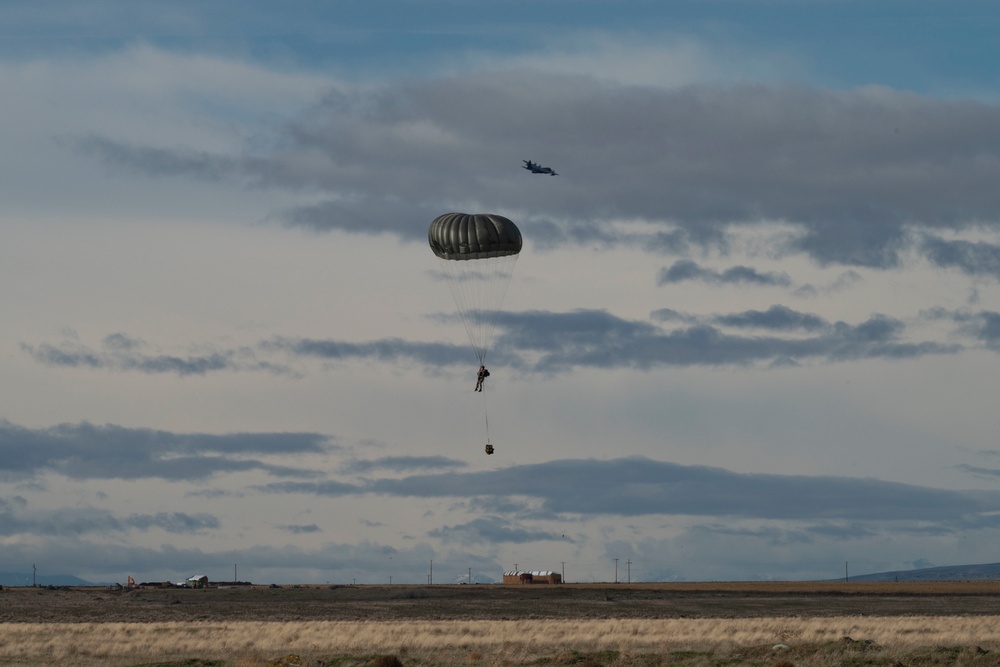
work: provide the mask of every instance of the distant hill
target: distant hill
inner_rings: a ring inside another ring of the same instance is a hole
[[[84,580],[72,575],[35,575],[34,580],[37,585],[42,586],[88,586],[101,585]],[[31,572],[24,573],[0,572],[0,585],[11,587],[20,586],[32,586],[33,577]]]
[[[885,572],[861,575],[850,575],[849,580],[853,582],[922,581],[964,581],[995,580],[1000,579],[1000,563],[947,566]]]

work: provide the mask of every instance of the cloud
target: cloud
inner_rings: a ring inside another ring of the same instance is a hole
[[[800,297],[807,298],[816,296],[820,294],[830,294],[846,290],[864,281],[863,277],[856,271],[852,269],[842,273],[829,284],[821,286],[817,286],[809,284],[803,285],[798,288],[794,291],[795,295]]]
[[[974,339],[982,343],[986,348],[996,352],[1000,352],[1000,313],[986,310],[977,312],[955,311],[942,308],[932,308],[920,314],[930,320],[951,320],[958,325],[957,333]]]
[[[341,468],[345,473],[358,474],[364,474],[378,470],[388,470],[399,472],[422,469],[440,469],[459,468],[467,466],[466,462],[442,456],[393,456],[370,460],[357,460],[346,463]]]
[[[945,268],[956,268],[968,275],[987,277],[1000,280],[1000,246],[984,242],[973,242],[958,240],[949,241],[936,237],[928,236],[923,239],[922,247],[927,257],[932,263]]]
[[[315,533],[321,532],[321,529],[315,524],[307,524],[305,525],[283,525],[277,527],[280,529],[297,535]]]
[[[716,270],[703,267],[691,260],[682,259],[677,261],[670,267],[661,270],[657,280],[658,285],[672,284],[692,280],[697,280],[711,284],[749,284],[765,286],[777,286],[786,287],[791,284],[791,279],[787,274],[770,272],[762,273],[751,267],[741,266],[734,266],[720,272]]]
[[[20,509],[27,506],[27,500],[22,496],[15,496],[11,497],[5,498],[0,497],[0,511],[9,511],[15,509]]]
[[[328,437],[313,433],[239,433],[220,435],[198,433],[184,434],[109,425],[98,426],[87,423],[65,424],[47,428],[31,429],[2,420],[0,424],[0,476],[10,479],[28,478],[48,472],[53,472],[75,480],[98,479],[143,479],[156,478],[172,481],[204,480],[218,474],[256,470],[279,476],[308,477],[317,475],[314,470],[278,465],[265,461],[265,457],[325,453],[334,448]]]
[[[1000,352],[1000,313],[989,311],[982,311],[975,318],[969,330],[991,350]]]
[[[507,313],[498,327],[503,331],[495,338],[497,349],[503,348],[505,356],[538,354],[528,369],[537,372],[564,372],[579,367],[648,369],[672,366],[712,366],[743,365],[761,362],[818,360],[832,362],[879,358],[898,359],[959,352],[962,346],[928,341],[913,343],[903,340],[904,322],[877,314],[856,326],[839,321],[810,337],[744,336],[729,334],[710,324],[698,323],[665,332],[651,323],[626,320],[603,311],[582,310],[570,313]],[[736,325],[745,326],[753,321],[779,329],[793,321],[810,330],[821,323],[810,316],[779,308],[758,314],[745,313],[733,319]]]
[[[712,318],[714,322],[724,326],[739,328],[759,328],[777,330],[798,330],[815,331],[828,329],[831,325],[823,318],[814,314],[802,313],[780,305],[773,305],[766,311],[748,311],[726,315],[720,315]]]
[[[964,464],[959,464],[955,466],[955,468],[962,471],[981,478],[990,479],[996,479],[1000,478],[1000,469],[994,468],[989,468]]]
[[[650,314],[650,319],[657,322],[666,322],[679,321],[689,323],[694,323],[700,320],[698,317],[693,315],[682,313],[673,309],[665,308],[653,310]]]
[[[107,138],[92,135],[78,139],[75,143],[76,150],[83,155],[93,157],[113,168],[127,173],[137,171],[153,177],[170,176],[194,176],[201,179],[220,180],[233,177],[236,158],[216,155],[186,147],[166,149],[147,146],[136,146],[113,141]]]
[[[329,340],[283,337],[277,337],[259,344],[260,349],[269,352],[283,352],[294,356],[330,360],[372,359],[388,362],[402,360],[409,360],[433,366],[456,364],[467,358],[468,352],[466,346],[438,343],[422,343],[406,341],[398,338],[378,340],[360,343]]]
[[[215,516],[205,513],[191,514],[180,512],[160,512],[153,514],[134,514],[118,517],[109,511],[92,508],[66,507],[53,511],[28,510],[22,506],[14,510],[0,511],[0,530],[5,535],[20,535],[77,536],[91,534],[124,533],[133,530],[145,532],[154,529],[176,534],[189,534],[218,529],[221,523]]]
[[[496,503],[518,498],[530,499],[533,504],[516,506],[535,519],[564,520],[571,517],[673,515],[811,521],[979,521],[975,517],[992,513],[1000,493],[944,490],[872,479],[732,472],[721,468],[682,465],[638,457],[607,460],[558,460],[483,472],[458,472],[377,479],[354,486],[332,482],[293,482],[269,484],[259,490],[272,493],[302,493],[329,496],[369,493],[389,496],[431,498],[490,498]],[[469,536],[511,530],[503,521],[495,518],[441,529]],[[554,539],[551,534],[510,532],[508,539]]]
[[[956,353],[963,349],[961,344],[906,340],[907,326],[901,320],[877,314],[858,324],[826,321],[820,316],[775,305],[766,310],[704,316],[685,314],[669,309],[653,310],[648,321],[627,320],[602,310],[505,312],[498,322],[492,348],[502,352],[510,365],[525,373],[560,373],[582,368],[630,368],[648,370],[659,367],[796,364],[809,360],[840,362],[874,358],[897,359]],[[283,336],[263,340],[255,346],[214,352],[211,363],[201,357],[182,359],[169,355],[144,356],[136,351],[139,343],[121,334],[105,337],[103,353],[95,353],[73,341],[58,346],[21,344],[23,350],[39,363],[74,368],[103,368],[123,372],[175,372],[182,376],[227,371],[259,371],[284,374],[289,365],[268,358],[279,354],[298,360],[340,361],[369,360],[384,363],[411,362],[432,370],[465,364],[468,352],[465,345],[408,341],[396,338],[357,342]],[[979,327],[965,327],[966,334],[993,343],[990,315],[982,314]],[[752,327],[785,335],[804,331],[811,336],[787,335],[752,336],[729,333],[726,329],[742,330]],[[679,328],[665,330],[654,323],[680,322]]]
[[[300,206],[276,213],[274,217],[284,221],[287,226],[304,228],[316,231],[331,231],[336,230],[366,235],[392,234],[410,241],[422,241],[426,239],[426,229],[421,225],[400,225],[401,220],[425,220],[429,222],[442,213],[431,204],[408,201],[393,197],[371,196],[360,198],[352,196],[341,199],[327,200],[317,204]]]
[[[257,486],[257,490],[266,493],[275,493],[286,494],[290,493],[314,495],[332,497],[340,497],[365,493],[365,487],[361,485],[328,480],[329,481],[303,482],[294,481],[278,482]]]
[[[683,243],[719,243],[727,228],[780,220],[794,229],[783,250],[808,253],[817,263],[886,268],[897,266],[914,230],[962,229],[973,223],[1000,219],[1000,138],[1000,107],[971,101],[942,100],[877,86],[848,90],[823,90],[803,85],[631,85],[575,74],[560,74],[525,68],[360,86],[332,82],[324,99],[288,122],[270,144],[275,148],[242,155],[209,155],[198,151],[141,146],[110,136],[90,134],[79,141],[95,159],[150,174],[221,178],[226,172],[257,185],[320,195],[280,213],[287,223],[323,230],[392,234],[416,242],[435,214],[466,205],[543,223],[535,232],[545,243],[591,243],[596,233],[611,242],[655,246],[650,239],[668,240],[664,247],[676,249]],[[527,156],[539,160],[538,146],[549,147],[545,159],[563,175],[541,181],[517,168]],[[641,220],[660,228],[642,239],[607,229],[608,220]],[[940,242],[920,246],[943,262],[975,263],[981,259],[948,259]],[[782,280],[750,271],[743,280]]]
[[[485,544],[508,543],[520,544],[538,541],[566,540],[558,533],[544,530],[530,529],[498,516],[490,516],[475,519],[467,523],[443,527],[429,532],[427,536],[439,538],[446,542],[458,542],[464,544]]]
[[[467,348],[461,345],[413,342],[400,339],[384,339],[361,343],[331,340],[284,337],[276,337],[262,341],[253,347],[245,346],[189,355],[151,354],[144,351],[150,346],[145,342],[122,333],[106,335],[98,351],[72,340],[67,340],[55,345],[47,343],[33,344],[21,342],[20,349],[37,362],[48,366],[154,374],[170,373],[182,377],[222,372],[256,372],[297,377],[300,373],[284,363],[270,360],[274,355],[282,354],[301,359],[317,359],[333,361],[347,361],[355,359],[369,359],[387,362],[407,360],[432,366],[457,364],[467,356]],[[197,345],[199,351],[209,346]]]
[[[120,371],[133,371],[150,374],[171,373],[181,376],[200,375],[222,370],[239,371],[263,371],[274,374],[294,374],[288,367],[257,359],[252,349],[243,348],[210,352],[185,356],[161,354],[149,354],[144,351],[148,346],[145,342],[122,333],[113,333],[102,339],[101,350],[95,351],[74,341],[65,341],[59,345],[44,343],[37,345],[21,344],[21,349],[38,362],[46,365],[78,368],[105,369]]]

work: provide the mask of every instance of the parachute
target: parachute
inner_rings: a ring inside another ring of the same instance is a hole
[[[440,216],[431,223],[428,233],[429,246],[438,258],[473,348],[482,367],[491,344],[493,331],[517,259],[522,247],[521,233],[512,221],[500,215],[471,215],[460,213],[449,213]],[[494,448],[489,439],[489,423],[484,393],[483,400],[486,429],[486,455],[494,454]]]
[[[502,216],[489,214],[471,215],[460,213],[448,213],[438,217],[431,223],[428,233],[430,247],[439,260],[469,338],[480,364],[484,364],[492,339],[493,332],[515,264],[522,247],[521,233],[512,221]]]

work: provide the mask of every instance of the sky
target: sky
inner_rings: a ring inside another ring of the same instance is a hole
[[[0,305],[0,571],[75,575],[94,582],[175,580],[197,574],[262,583],[440,583],[500,581],[505,570],[554,570],[571,582],[832,579],[858,573],[996,561],[1000,531],[1000,416],[995,402],[1000,350],[1000,8],[986,0],[531,0],[92,2],[10,0],[0,5]],[[486,392],[473,393],[477,361],[426,233],[432,219],[447,212],[502,214],[516,223],[525,239],[488,352]],[[535,175],[519,167],[530,158],[560,175]]]

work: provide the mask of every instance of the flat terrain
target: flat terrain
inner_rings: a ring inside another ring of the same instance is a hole
[[[701,583],[515,585],[343,585],[264,587],[211,587],[201,590],[143,588],[131,591],[117,591],[102,587],[42,588],[10,588],[0,592],[0,623],[151,623],[205,621],[257,621],[286,622],[307,621],[496,620],[736,618],[854,616],[1000,615],[1000,581],[968,582],[831,583],[827,582],[743,582]]]

